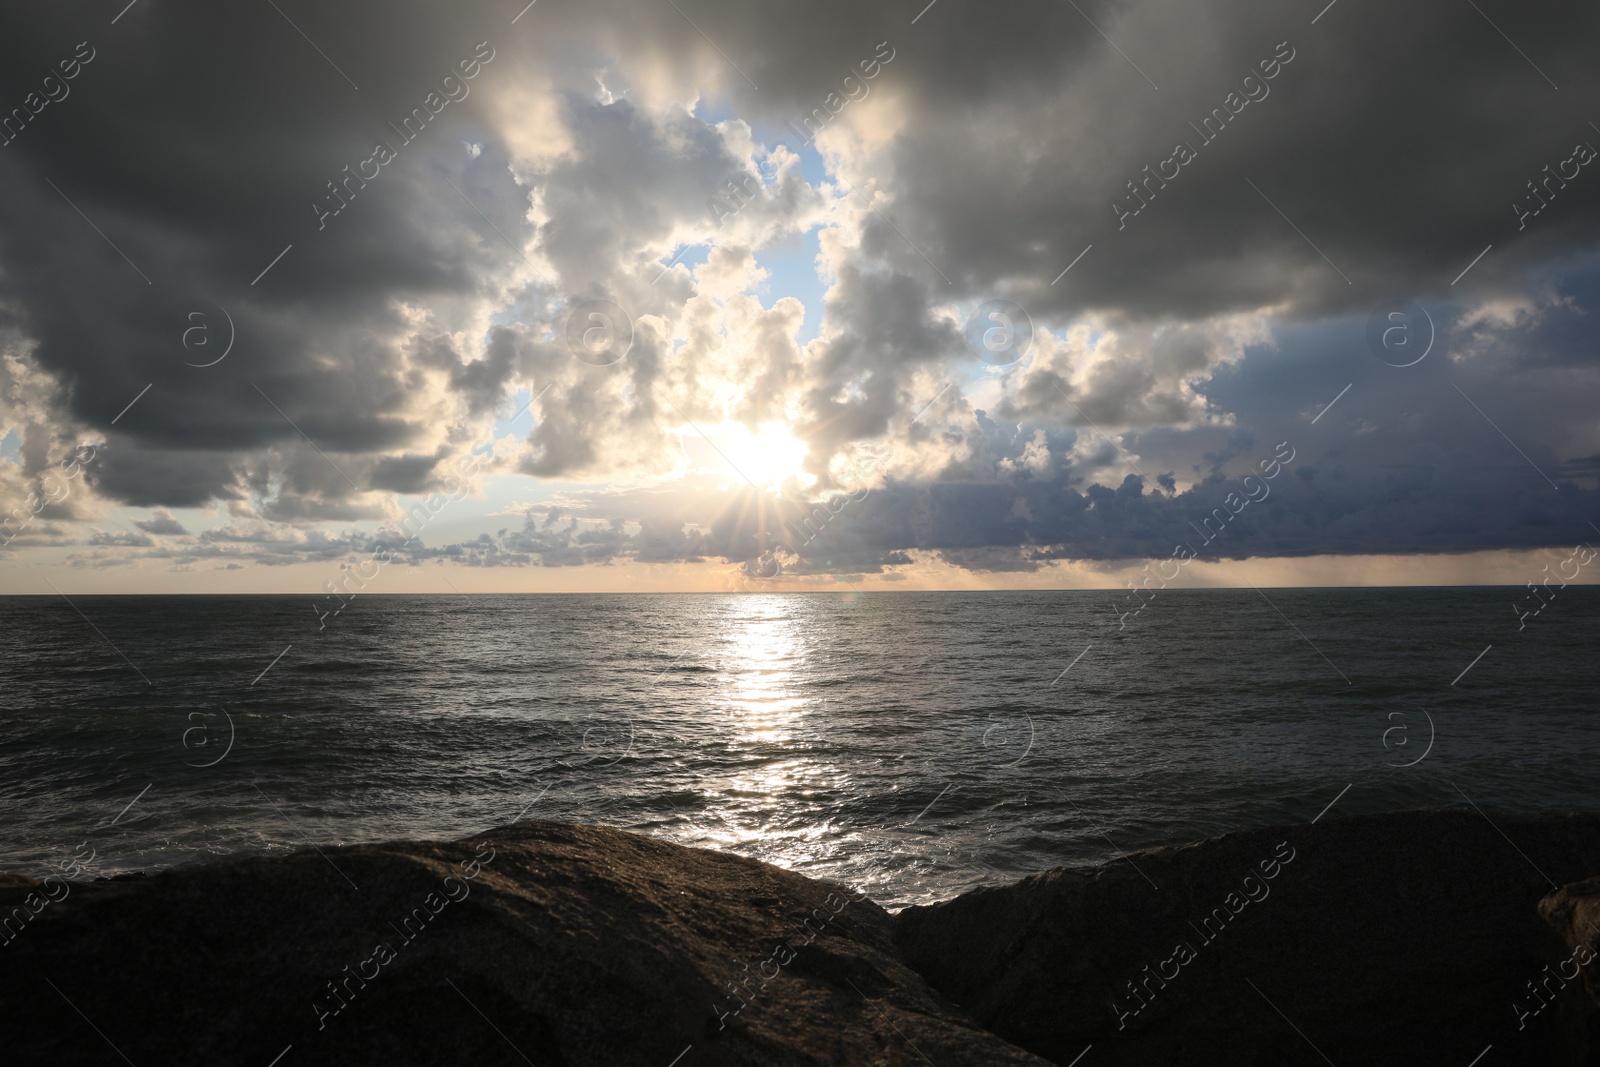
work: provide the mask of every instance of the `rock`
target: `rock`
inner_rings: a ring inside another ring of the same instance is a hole
[[[1571,1000],[1570,989],[1582,987],[1589,1001],[1583,1008],[1570,1009],[1573,1046],[1592,1050],[1593,1062],[1600,1062],[1600,1002],[1600,877],[1566,885],[1543,898],[1538,905],[1539,913],[1558,935],[1570,951],[1559,961],[1545,969],[1532,984],[1524,1003],[1530,1007],[1544,998]]]
[[[1600,1006],[1600,877],[1565,886],[1543,898],[1538,905],[1539,913],[1572,951],[1569,957],[1572,962],[1563,971],[1578,970],[1592,999]]]
[[[381,1064],[392,1067],[415,1064],[668,1065],[1033,1064],[1044,1062],[978,1029],[899,960],[888,913],[848,890],[744,858],[691,849],[612,829],[528,821],[490,831],[479,841],[345,847],[275,858],[242,858],[120,882],[73,883],[63,898],[44,902],[30,879],[0,879],[0,916],[20,907],[29,917],[5,929],[0,990],[6,1062],[17,1064]]]
[[[985,1028],[1058,1064],[1071,1064],[1091,1046],[1080,1067],[1122,1065],[1468,1065],[1492,1045],[1483,1067],[1587,1063],[1568,998],[1534,1012],[1526,986],[1569,951],[1540,920],[1535,906],[1555,881],[1573,880],[1600,869],[1600,815],[1511,816],[1466,809],[1383,814],[1227,835],[1190,845],[1151,849],[1097,867],[1051,871],[1010,886],[976,890],[943,904],[905,909],[894,920],[905,961]],[[1594,896],[1573,897],[1570,915],[1593,916]]]
[[[1578,1065],[1595,1063],[1594,969],[1578,947],[1596,948],[1600,882],[1554,887],[1600,870],[1600,815],[1505,816],[1466,811],[1396,813],[1237,833],[1189,845],[1148,850],[1096,867],[1059,870],[891,916],[850,890],[753,861],[598,827],[524,821],[460,843],[394,843],[233,860],[130,879],[69,882],[0,875],[0,1013],[7,1064],[487,1065],[694,1067],[698,1065],[1165,1065]]]

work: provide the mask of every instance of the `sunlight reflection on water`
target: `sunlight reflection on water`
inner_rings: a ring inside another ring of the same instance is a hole
[[[1237,828],[1305,821],[1350,782],[1340,812],[1460,804],[1447,772],[1482,805],[1524,810],[1596,807],[1591,768],[1600,740],[1592,710],[1600,593],[1573,588],[1559,623],[1498,644],[1461,686],[1449,686],[1503,612],[1503,589],[1283,591],[1272,598],[1356,684],[1349,685],[1251,592],[1168,593],[1124,633],[1100,593],[380,597],[355,601],[336,632],[318,633],[303,598],[87,598],[77,606],[158,684],[147,688],[64,604],[12,597],[0,619],[10,655],[0,659],[0,805],[12,816],[0,840],[0,870],[41,870],[63,843],[93,838],[104,874],[244,852],[282,852],[317,844],[474,834],[517,816],[604,823],[746,855],[864,888],[886,906],[944,898],[975,885]],[[1440,724],[1439,743],[1419,765],[1399,772],[1382,741],[1396,711],[1421,706]],[[201,768],[193,747],[201,723],[226,758]],[[294,646],[255,686],[264,664]]]

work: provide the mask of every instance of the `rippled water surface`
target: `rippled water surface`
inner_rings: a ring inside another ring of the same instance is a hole
[[[1120,630],[1114,592],[926,593],[847,595],[368,596],[320,629],[309,597],[0,597],[0,870],[35,874],[85,840],[95,848],[97,873],[164,867],[224,855],[419,836],[465,836],[521,815],[598,822],[739,853],[858,885],[890,907],[947,897],[975,885],[1244,827],[1308,821],[1339,795],[1339,813],[1466,802],[1517,810],[1598,807],[1600,735],[1595,716],[1600,594],[1572,586],[1519,631],[1513,589],[1165,591]]]

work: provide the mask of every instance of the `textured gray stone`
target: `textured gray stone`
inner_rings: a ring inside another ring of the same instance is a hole
[[[887,912],[845,890],[761,863],[599,827],[525,821],[458,843],[401,843],[232,860],[124,880],[74,884],[65,899],[43,904],[0,950],[0,1047],[7,1064],[241,1064],[265,1067],[291,1045],[277,1067],[321,1064],[446,1065],[524,1064],[723,1065],[936,1064],[1038,1064],[1043,1062],[974,1027],[898,959]],[[0,914],[22,905],[38,883],[0,878]],[[727,984],[749,976],[743,1011]]]

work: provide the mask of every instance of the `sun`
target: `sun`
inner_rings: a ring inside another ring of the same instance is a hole
[[[735,477],[741,477],[763,490],[803,475],[803,466],[808,450],[804,442],[795,437],[787,425],[770,421],[753,430],[741,423],[727,423],[706,429],[706,437],[720,455],[723,469]]]

